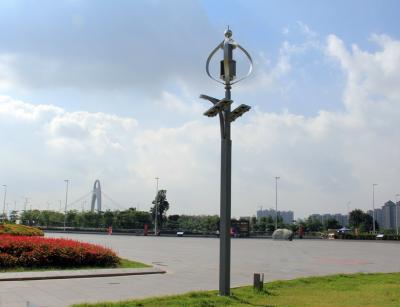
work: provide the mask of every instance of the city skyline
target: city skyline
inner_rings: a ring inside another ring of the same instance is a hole
[[[252,106],[252,110],[233,126],[232,216],[251,216],[261,205],[268,206],[275,201],[275,177],[279,176],[278,209],[294,211],[298,217],[331,211],[345,213],[350,199],[352,209],[372,210],[371,184],[376,183],[375,204],[382,204],[400,191],[397,179],[400,131],[396,127],[399,118],[400,22],[397,15],[400,5],[397,1],[384,1],[385,5],[372,1],[337,2],[320,4],[313,1],[282,1],[278,3],[259,1],[196,1],[140,2],[122,1],[116,6],[106,2],[76,1],[43,1],[40,7],[28,1],[2,1],[0,6],[0,136],[4,148],[0,152],[0,184],[7,184],[7,202],[22,208],[27,205],[57,208],[65,193],[64,178],[71,180],[69,198],[72,202],[89,191],[95,179],[100,179],[103,189],[118,203],[148,211],[155,193],[155,177],[160,177],[160,187],[167,190],[172,214],[219,214],[219,149],[218,126],[202,116],[207,105],[198,98],[200,92],[219,97],[222,90],[207,78],[204,68],[207,55],[221,40],[226,26],[230,25],[235,37],[254,57],[254,75],[233,88],[234,107],[242,103]],[[238,58],[238,71],[243,69]]]
[[[334,218],[342,225],[345,223],[348,227],[348,213],[356,209],[361,209],[372,216],[372,210],[368,209],[364,210],[359,207],[355,207],[351,209],[347,206],[347,210],[343,215],[343,213],[332,210],[324,212],[315,212],[302,216],[296,216],[295,211],[289,209],[283,210],[278,210],[278,216],[282,217],[287,224],[289,220],[303,220],[309,218],[318,218],[322,223],[325,219]],[[382,204],[380,209],[380,204],[376,202],[375,213],[375,218],[379,225],[385,229],[391,229],[395,227],[396,219],[395,207],[396,203],[399,209],[400,205],[400,200],[393,201],[389,199]],[[54,205],[49,202],[48,203],[36,206],[26,201],[18,206],[16,201],[10,202],[6,201],[7,214],[9,214],[15,210],[19,212],[26,210],[47,210],[64,212],[64,205],[60,199],[59,203]],[[72,206],[68,205],[68,210],[88,211],[92,211],[90,199],[92,199],[94,193],[98,193],[96,189],[89,192],[86,198],[78,198],[78,200],[72,201]],[[241,216],[235,215],[231,218],[239,219],[243,218],[268,216],[275,217],[275,210],[272,205],[270,206],[259,206],[259,209],[247,216]],[[130,208],[134,208],[137,210],[148,211],[133,202],[131,206],[125,206],[122,204],[116,203],[110,196],[106,195],[105,201],[112,204],[105,207],[103,211],[110,210],[126,210]],[[400,221],[400,208],[397,212],[399,221]],[[385,208],[394,206],[393,208],[387,209],[385,215],[384,214]],[[172,214],[180,214],[179,212],[175,212]]]

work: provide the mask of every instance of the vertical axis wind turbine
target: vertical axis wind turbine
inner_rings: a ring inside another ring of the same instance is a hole
[[[222,296],[230,295],[230,255],[231,245],[230,241],[231,215],[231,156],[232,152],[231,129],[231,123],[246,112],[250,110],[250,106],[243,104],[231,111],[231,89],[232,85],[248,77],[252,73],[253,63],[250,54],[236,42],[232,38],[232,32],[228,27],[224,34],[225,38],[211,53],[206,62],[206,73],[211,79],[224,85],[225,89],[225,98],[219,99],[205,95],[200,95],[200,98],[210,101],[213,106],[203,114],[208,117],[219,116],[221,140],[221,180],[220,203],[220,250],[219,273],[219,294]],[[249,69],[246,75],[236,80],[236,62],[233,58],[233,50],[237,48],[242,51],[250,63]],[[220,63],[220,77],[221,81],[211,75],[209,68],[210,62],[212,58],[219,50],[223,50],[223,59]]]

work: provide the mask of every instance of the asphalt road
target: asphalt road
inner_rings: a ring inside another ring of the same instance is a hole
[[[63,307],[75,303],[109,300],[113,301],[159,295],[173,294],[196,290],[218,289],[218,262],[219,240],[215,238],[151,237],[80,234],[48,234],[47,236],[65,237],[104,245],[113,249],[122,257],[147,263],[166,270],[167,274],[155,275],[57,280],[0,282],[0,307],[26,307],[28,302],[33,306],[48,307],[58,306]],[[340,273],[367,272],[400,272],[400,244],[395,242],[367,241],[313,240],[275,241],[268,239],[232,239],[232,258],[231,281],[232,287],[251,284],[254,272],[265,273],[265,280],[289,279],[294,277]]]

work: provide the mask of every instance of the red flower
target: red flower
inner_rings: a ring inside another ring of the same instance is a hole
[[[111,266],[116,265],[119,261],[119,257],[110,249],[101,246],[67,239],[49,238],[38,237],[14,236],[2,235],[0,238],[0,267],[16,267],[20,266],[25,267],[69,267],[92,266]]]

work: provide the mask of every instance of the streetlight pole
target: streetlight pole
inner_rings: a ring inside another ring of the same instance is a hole
[[[375,183],[373,184],[372,185],[372,198],[373,204],[372,202],[373,208],[373,233],[375,234],[376,231],[375,226],[375,205],[374,207],[375,199],[374,194],[375,186],[379,185]]]
[[[348,201],[346,205],[347,209],[347,225],[348,223],[347,227],[349,224],[350,213],[350,209],[349,205],[351,204],[351,201]],[[344,224],[343,226],[345,226]]]
[[[3,204],[3,211],[2,222],[5,223],[6,217],[6,212],[5,214],[6,208],[6,201],[7,189],[7,185],[3,185],[4,189]]]
[[[278,229],[278,201],[277,187],[278,185],[278,179],[279,179],[281,178],[276,176],[275,179],[276,200],[276,204],[275,219],[275,230]]]
[[[398,198],[400,195],[400,194],[397,194],[395,195],[396,199],[396,204],[395,208],[396,218],[396,234],[399,235],[398,217],[398,206],[400,205],[398,199]]]
[[[67,182],[66,183],[66,193],[65,202],[64,219],[64,233],[66,230],[66,224],[67,212],[68,196],[69,181],[68,179],[63,181]]]
[[[212,79],[224,85],[225,91],[225,96],[222,100],[205,95],[200,95],[201,98],[209,101],[214,105],[203,114],[209,117],[219,116],[221,139],[221,157],[220,204],[220,248],[219,271],[219,294],[222,296],[230,295],[230,288],[231,236],[230,232],[231,224],[231,158],[232,152],[231,129],[231,123],[246,112],[250,110],[250,106],[243,104],[231,111],[231,89],[232,85],[248,77],[252,71],[252,61],[251,57],[247,51],[232,39],[232,31],[228,28],[224,34],[225,38],[210,54],[206,62],[206,73]],[[236,48],[240,49],[245,55],[250,62],[250,67],[247,75],[235,81],[236,77],[236,62],[233,58],[233,50]],[[221,81],[211,75],[209,70],[209,66],[211,59],[221,48],[223,52],[223,59],[220,63],[220,77]]]
[[[158,210],[158,197],[159,181],[160,178],[159,177],[155,177],[156,181],[156,189],[155,206],[155,231],[154,235],[157,236],[157,222],[158,218],[157,220]]]
[[[27,197],[25,197],[24,208],[24,212],[28,211],[27,210],[27,206],[29,198]]]

